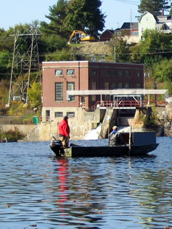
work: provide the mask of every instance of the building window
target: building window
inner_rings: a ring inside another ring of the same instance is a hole
[[[50,119],[50,110],[46,110],[46,115],[45,113],[46,117],[46,121],[49,121]]]
[[[118,72],[118,76],[121,77],[123,76],[123,74],[122,70],[119,70]]]
[[[125,83],[124,88],[129,88],[129,83]]]
[[[96,101],[96,95],[92,95],[91,97],[91,101],[94,101],[92,102]]]
[[[55,75],[58,76],[62,76],[63,74],[63,70],[57,69],[59,70],[55,70]]]
[[[85,96],[81,96],[81,102],[85,103]]]
[[[96,75],[96,70],[92,70],[92,74],[91,72],[92,75]]]
[[[122,83],[118,83],[118,88],[122,88]]]
[[[55,113],[55,118],[59,117],[63,117],[63,112],[55,112],[54,115]]]
[[[136,86],[136,88],[141,88],[141,84],[139,83],[137,83]]]
[[[92,82],[91,84],[91,88],[92,90],[96,90],[96,82]]]
[[[115,70],[112,71],[112,75],[113,77],[117,76],[117,71]]]
[[[112,89],[116,89],[116,83],[112,83],[111,86]]]
[[[63,101],[63,83],[59,82],[56,82],[55,85],[55,101]]]
[[[129,75],[130,72],[127,70],[125,70],[125,77],[129,77],[130,73]]]
[[[139,71],[137,71],[136,75],[138,76],[136,77],[141,77],[141,72]]]
[[[105,82],[105,90],[108,89],[109,89],[109,82]]]
[[[74,75],[75,74],[75,70],[73,69],[68,69],[67,71],[67,75]]]
[[[106,77],[110,76],[110,71],[109,70],[105,70],[105,75]]]
[[[67,82],[67,90],[71,91],[69,90],[75,90],[75,83],[73,82]],[[68,100],[71,101],[75,101],[75,96],[69,96]]]
[[[75,117],[75,112],[67,112],[67,116],[70,118]]]

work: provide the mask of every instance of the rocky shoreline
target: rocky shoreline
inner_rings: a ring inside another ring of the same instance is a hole
[[[157,136],[172,136],[172,103],[167,104],[165,107],[160,108],[157,108],[157,109],[158,115],[157,113],[159,124],[157,130],[156,129]]]
[[[149,130],[152,129],[154,131],[156,131],[156,135],[160,137],[161,136],[170,136],[168,137],[172,136],[172,103],[167,104],[165,107],[157,107],[156,109],[158,121],[158,124],[155,126],[149,129]]]

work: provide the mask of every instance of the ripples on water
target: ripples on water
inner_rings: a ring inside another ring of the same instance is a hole
[[[139,157],[131,158],[127,157],[111,158],[81,158],[59,159],[55,158],[53,153],[49,148],[49,142],[23,143],[10,143],[0,144],[0,172],[1,176],[0,183],[0,228],[5,229],[28,229],[32,228],[36,229],[75,228],[134,228],[143,228],[148,229],[172,227],[172,165],[171,144],[172,138],[165,137],[156,139],[160,144],[158,148],[148,157]],[[96,141],[79,141],[85,144],[106,144],[107,140],[98,140]]]

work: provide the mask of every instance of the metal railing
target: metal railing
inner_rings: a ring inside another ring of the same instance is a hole
[[[111,108],[116,107],[117,109],[117,107],[121,108],[130,107],[142,107],[146,105],[147,105],[148,101],[143,101],[143,100],[139,102],[140,101],[132,100],[118,100],[114,101],[98,101],[91,107],[93,111],[94,110],[97,108],[106,107],[110,107],[108,108],[113,107]],[[165,106],[167,103],[164,101],[150,101],[150,104],[155,104],[157,106]]]

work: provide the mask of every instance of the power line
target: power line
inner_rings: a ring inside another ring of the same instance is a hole
[[[123,3],[134,5],[139,5],[140,3],[140,2],[136,0],[137,1],[133,0],[113,0],[116,1]]]

